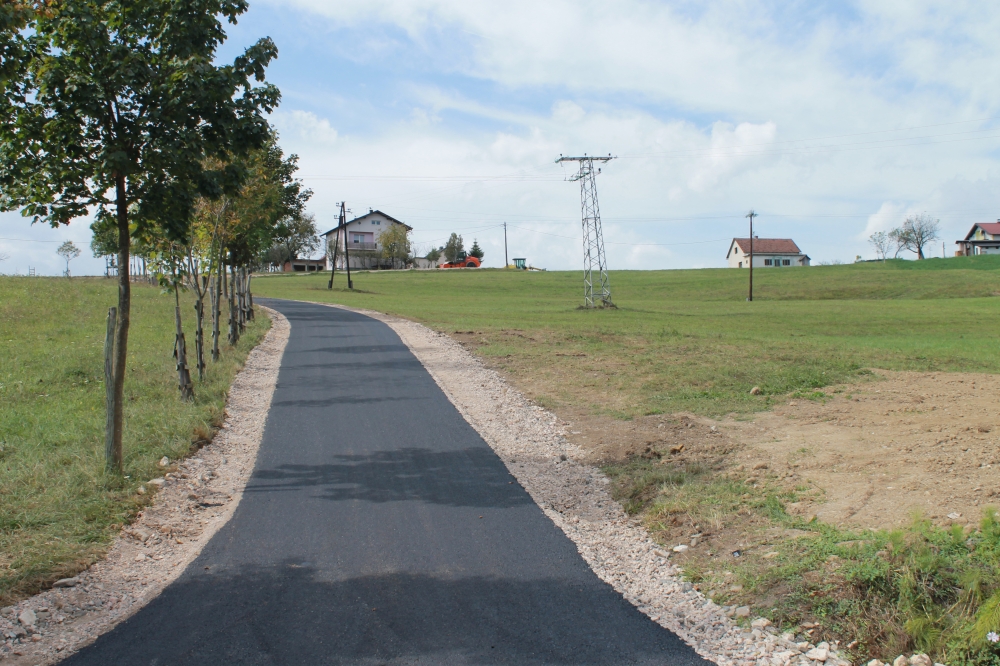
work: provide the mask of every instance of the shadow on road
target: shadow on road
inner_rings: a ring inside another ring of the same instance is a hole
[[[506,508],[530,504],[531,500],[490,450],[478,447],[458,450],[436,451],[425,448],[404,448],[359,455],[335,455],[335,463],[316,465],[285,464],[271,469],[258,469],[246,489],[247,493],[279,492],[313,487],[322,492],[317,497],[333,501],[360,500],[379,503],[411,500],[453,506]]]
[[[286,562],[283,566],[241,573],[205,570],[197,564],[141,612],[64,663],[71,665],[95,664],[441,664],[706,664],[673,636],[645,618],[606,585],[591,577],[573,585],[571,581],[393,574],[328,581],[308,563]]]

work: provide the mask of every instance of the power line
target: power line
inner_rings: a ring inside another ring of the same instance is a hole
[[[58,243],[63,242],[58,240],[42,240],[28,239],[8,238],[0,237],[0,240],[12,241],[25,242],[48,243]]]

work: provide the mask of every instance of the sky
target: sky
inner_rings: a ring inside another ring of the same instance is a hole
[[[476,0],[251,0],[250,11],[233,27],[218,58],[228,61],[263,35],[275,40],[280,52],[267,77],[282,90],[282,103],[271,118],[286,153],[300,156],[300,179],[315,193],[309,205],[322,232],[335,225],[340,200],[357,216],[376,208],[412,226],[414,246],[422,255],[455,232],[485,249],[484,266],[503,266],[505,221],[509,255],[549,269],[574,270],[582,268],[580,193],[573,166],[556,164],[559,155],[613,155],[596,180],[610,270],[722,267],[732,237],[748,235],[746,211],[756,210],[755,233],[763,238],[791,238],[817,263],[875,257],[868,236],[900,225],[908,215],[927,214],[940,220],[942,239],[928,249],[929,256],[951,255],[973,223],[1000,220],[1000,39],[1000,5],[982,2],[903,0],[824,2],[570,0],[483,2]],[[72,265],[73,274],[100,273],[104,262],[90,256],[88,219],[53,231],[10,212],[0,216],[0,273],[59,274],[65,267],[54,251],[67,238],[86,250]]]

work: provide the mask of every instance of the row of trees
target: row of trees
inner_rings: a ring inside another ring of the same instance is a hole
[[[196,293],[198,325],[196,369],[204,371],[202,323],[206,298],[211,299],[213,326],[212,357],[218,358],[222,298],[228,300],[228,340],[234,343],[252,310],[249,269],[267,251],[287,238],[304,217],[303,206],[309,195],[294,180],[296,157],[284,158],[266,118],[280,102],[279,90],[265,81],[265,69],[278,53],[269,37],[257,41],[228,64],[217,62],[217,50],[226,38],[223,21],[234,24],[247,9],[247,0],[134,0],[129,2],[13,0],[0,4],[0,207],[55,227],[92,214],[96,242],[101,253],[117,254],[118,295],[110,347],[106,450],[110,469],[122,470],[122,408],[131,313],[130,256],[134,248],[150,259],[162,284],[173,291],[176,300],[178,374],[183,396],[193,393],[180,320],[178,291],[186,285]]]
[[[869,242],[874,248],[879,259],[883,261],[890,256],[897,259],[901,251],[912,251],[921,259],[925,259],[924,248],[932,242],[939,239],[940,221],[927,215],[922,214],[909,217],[904,221],[902,226],[895,228],[888,232],[879,231],[869,236]]]
[[[445,245],[438,248],[433,248],[426,256],[427,260],[438,261],[443,255],[448,262],[456,262],[464,249],[464,242],[462,236],[455,233],[452,233]],[[473,256],[481,260],[484,256],[484,252],[478,244],[478,241],[474,239],[473,244],[468,253],[469,256]]]

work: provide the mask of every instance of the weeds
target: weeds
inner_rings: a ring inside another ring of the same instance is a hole
[[[783,628],[795,630],[802,622],[819,622],[822,628],[811,640],[832,639],[859,640],[851,655],[856,659],[890,659],[903,652],[922,651],[947,664],[1000,665],[1000,650],[986,638],[990,632],[1000,632],[1000,520],[994,510],[987,510],[977,530],[970,531],[956,525],[944,529],[918,517],[908,528],[891,531],[845,530],[787,513],[786,504],[802,499],[803,489],[787,489],[771,483],[752,484],[703,467],[674,468],[662,462],[634,459],[625,464],[606,466],[615,496],[631,515],[639,515],[655,537],[668,547],[694,529],[709,539],[704,547],[690,550],[680,562],[688,579],[719,604],[748,604]]]

